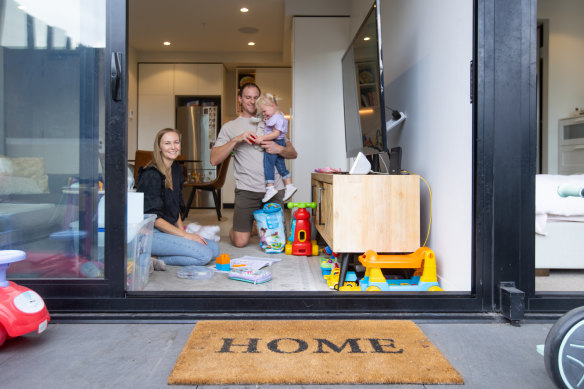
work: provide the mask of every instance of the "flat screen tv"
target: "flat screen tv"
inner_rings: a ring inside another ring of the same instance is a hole
[[[342,59],[342,75],[346,149],[347,157],[355,157],[360,151],[371,159],[388,151],[386,132],[384,93],[379,7],[379,0],[376,0],[359,29]]]

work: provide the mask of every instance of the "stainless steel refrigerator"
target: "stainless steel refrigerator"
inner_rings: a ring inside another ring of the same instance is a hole
[[[181,134],[181,139],[182,155],[186,158],[185,167],[188,173],[188,179],[194,182],[205,182],[214,180],[216,177],[216,167],[211,165],[210,160],[210,151],[216,141],[218,116],[218,106],[182,106],[177,108],[177,113],[176,118],[177,128]],[[191,207],[196,208],[215,208],[212,193],[208,191],[197,190],[196,194]],[[186,188],[183,194],[186,202],[190,194],[191,188]]]

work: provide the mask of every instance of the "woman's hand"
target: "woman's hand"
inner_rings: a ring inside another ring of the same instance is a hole
[[[205,239],[199,235],[198,234],[185,232],[184,238],[200,243],[204,245],[207,245],[207,243]]]

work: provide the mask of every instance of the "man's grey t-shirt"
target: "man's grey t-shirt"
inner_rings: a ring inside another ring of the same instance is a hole
[[[236,188],[238,189],[256,192],[265,192],[266,185],[264,175],[263,157],[264,152],[257,150],[254,146],[244,142],[240,142],[234,148],[234,173],[236,180]],[[255,133],[258,125],[253,118],[238,117],[238,118],[227,123],[220,130],[215,146],[221,146],[227,143],[233,138],[247,131],[251,131]],[[276,169],[275,171],[275,181],[274,185],[276,189],[280,190],[284,188],[282,180]],[[261,121],[260,126],[265,125]]]

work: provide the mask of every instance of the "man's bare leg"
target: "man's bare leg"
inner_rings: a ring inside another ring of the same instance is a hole
[[[229,234],[232,244],[236,247],[240,247],[238,248],[245,247],[249,242],[250,236],[250,232],[245,232],[233,231],[233,229],[231,229]]]

